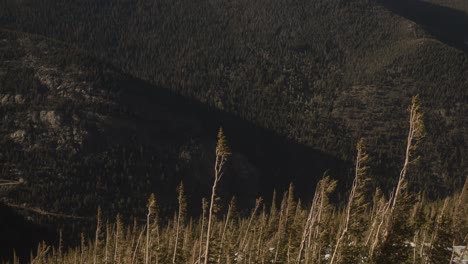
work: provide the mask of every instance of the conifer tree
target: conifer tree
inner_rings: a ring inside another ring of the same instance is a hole
[[[155,215],[156,213],[156,199],[154,194],[151,194],[148,200],[148,202],[147,206],[148,210],[146,222],[146,234],[145,255],[145,263],[148,264],[150,261],[149,253],[150,253],[151,244],[150,240],[151,224],[151,217]]]
[[[292,225],[294,220],[294,216],[296,211],[296,204],[294,198],[294,188],[293,184],[290,184],[288,190],[284,195],[281,204],[280,212],[278,221],[277,236],[277,243],[275,247],[275,261],[287,261],[288,255],[290,253],[290,241],[289,237],[293,234]]]
[[[217,186],[223,175],[223,168],[226,161],[228,157],[231,153],[229,148],[227,144],[227,141],[222,128],[220,128],[218,134],[218,138],[215,155],[216,154],[214,173],[214,180],[212,188],[211,196],[208,214],[208,220],[207,227],[205,251],[204,262],[206,264],[208,263],[208,259],[210,247],[211,230],[212,226],[213,218],[213,212],[215,208],[216,192]]]
[[[324,248],[327,243],[327,236],[329,236],[329,231],[327,228],[327,223],[331,215],[331,207],[329,203],[329,195],[336,189],[336,181],[331,179],[328,175],[318,182],[315,192],[311,207],[305,224],[303,228],[302,238],[299,247],[296,263],[302,263],[303,260],[306,263],[315,263],[321,261],[321,257],[324,252]]]
[[[452,230],[452,220],[448,214],[447,209],[448,203],[448,199],[446,199],[442,208],[440,212],[437,217],[435,225],[432,231],[432,237],[429,244],[429,250],[427,253],[428,263],[434,264],[439,263],[451,263],[452,252],[451,252],[450,248],[452,248],[454,238]]]
[[[239,252],[245,252],[247,247],[246,241],[251,230],[251,226],[253,221],[254,221],[256,213],[259,208],[261,203],[262,203],[262,199],[260,198],[259,197],[256,201],[256,204],[248,221],[247,227],[240,243],[239,248]]]
[[[426,202],[424,194],[420,193],[418,194],[417,203],[413,206],[413,210],[411,218],[414,224],[415,228],[415,232],[413,240],[414,247],[413,248],[413,263],[420,263],[423,261],[424,253],[428,230],[429,231],[427,218],[424,211],[424,207]]]
[[[347,206],[345,210],[345,217],[341,231],[340,237],[338,239],[331,257],[330,263],[357,263],[362,261],[365,252],[363,244],[364,237],[363,235],[367,228],[368,219],[366,219],[366,214],[368,210],[369,191],[371,178],[368,175],[368,168],[366,164],[368,160],[368,156],[366,152],[363,140],[361,139],[357,145],[357,154],[355,168],[355,175]]]
[[[424,136],[423,114],[421,108],[418,96],[414,96],[411,105],[408,110],[410,114],[404,164],[400,173],[396,187],[392,194],[391,199],[389,199],[388,210],[385,214],[384,220],[384,227],[382,235],[382,241],[380,251],[380,257],[376,258],[382,263],[404,263],[409,260],[410,250],[408,244],[412,237],[414,230],[410,221],[410,215],[411,205],[414,199],[408,190],[407,174],[411,164],[417,162],[419,158],[414,156],[419,142]]]
[[[393,197],[391,201],[391,205],[389,215],[390,220],[387,227],[386,232],[388,233],[391,226],[391,220],[393,216],[393,212],[395,209],[399,199],[399,196],[403,189],[403,185],[405,184],[406,180],[406,176],[408,172],[410,165],[418,161],[420,157],[413,157],[414,154],[420,140],[424,137],[424,133],[423,114],[421,110],[420,102],[418,96],[413,96],[412,103],[408,110],[410,114],[409,129],[407,138],[407,142],[404,162]]]
[[[369,248],[368,258],[373,259],[376,248],[380,245],[383,234],[384,225],[386,224],[386,220],[388,219],[387,215],[391,205],[390,201],[387,201],[384,195],[381,190],[377,188],[374,194],[373,203],[373,208],[371,218],[372,223],[368,232],[369,233],[365,242],[365,246]]]
[[[408,192],[408,183],[404,182],[400,186],[400,191],[399,198],[396,202],[393,214],[391,229],[387,231],[387,235],[379,248],[378,255],[376,258],[376,263],[388,264],[399,263],[403,264],[406,263],[412,263],[412,254],[411,241],[413,237],[415,228],[411,220],[411,208],[415,198]]]
[[[230,202],[225,220],[224,221],[223,230],[222,228],[220,243],[220,250],[217,261],[218,264],[221,263],[221,260],[223,253],[228,252],[230,251],[224,249],[224,242],[226,235],[228,227],[228,224],[230,224],[233,213],[236,209],[235,201],[235,197],[233,197]]]

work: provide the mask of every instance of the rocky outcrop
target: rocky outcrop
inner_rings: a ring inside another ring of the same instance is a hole
[[[57,111],[40,111],[39,117],[42,122],[54,129],[56,129],[60,128],[62,122],[61,121],[61,117],[55,112]]]

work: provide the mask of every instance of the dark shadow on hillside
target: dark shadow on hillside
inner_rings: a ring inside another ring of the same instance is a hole
[[[427,31],[441,41],[449,45],[464,51],[468,53],[468,14],[458,10],[447,7],[441,6],[427,2],[416,0],[380,0],[381,3],[392,11],[423,26]]]
[[[249,210],[255,202],[255,197],[262,196],[268,205],[274,188],[278,193],[278,201],[291,181],[295,186],[296,195],[308,204],[313,194],[316,184],[326,170],[332,178],[339,179],[341,189],[336,192],[337,196],[345,194],[344,189],[350,164],[333,156],[287,139],[271,131],[264,129],[233,115],[213,108],[171,91],[134,78],[96,60],[73,52],[73,48],[57,42],[50,42],[56,45],[54,63],[60,63],[64,65],[75,63],[90,66],[97,65],[93,76],[107,83],[121,95],[114,100],[124,114],[111,109],[105,110],[119,117],[125,116],[136,129],[146,129],[141,123],[152,123],[156,118],[161,118],[163,122],[157,124],[162,129],[151,136],[150,141],[168,145],[180,139],[200,139],[200,143],[214,153],[214,145],[218,128],[223,127],[233,152],[246,158],[248,163],[255,167],[255,172],[242,172],[243,167],[236,170],[248,176],[252,175],[259,178],[254,180],[239,180],[236,173],[225,173],[218,192],[225,205],[233,194],[238,198],[238,207],[244,212]],[[73,224],[71,220],[53,218],[35,222],[27,220],[10,208],[0,204],[0,226],[8,228],[8,232],[0,230],[0,262],[5,258],[10,258],[12,249],[16,249],[19,256],[26,260],[37,243],[44,239],[55,246],[59,227],[69,227],[73,230],[64,230],[64,241],[79,242],[76,233],[91,234],[93,226],[88,223],[84,224],[77,223]],[[209,171],[203,179],[194,179],[192,170],[170,174],[175,177],[165,181],[156,175],[151,189],[157,195],[159,204],[168,206],[161,206],[161,216],[173,215],[169,203],[176,203],[175,194],[176,187],[183,179],[189,201],[189,215],[197,214],[200,210],[201,197],[209,197],[210,187],[212,183],[212,160],[206,152],[201,152],[210,161],[203,164],[209,166]],[[118,143],[111,136],[109,139],[87,144],[87,148],[82,153],[95,151]],[[72,172],[68,177],[76,176],[85,181],[87,171]],[[113,76],[103,77],[103,72],[107,70],[118,73],[118,78],[113,83]],[[134,143],[132,138],[137,136],[135,131],[126,141],[127,146]],[[81,216],[95,214],[94,209]],[[155,153],[162,156],[168,156],[172,153]],[[193,120],[194,126],[183,125]],[[86,190],[74,189],[77,194]],[[23,33],[7,32],[19,36]],[[169,162],[161,166],[173,166]],[[98,104],[94,110],[99,113]],[[157,149],[165,152],[168,148]],[[60,53],[59,49],[64,49],[64,54]],[[137,195],[133,191],[128,195]],[[160,113],[152,112],[160,109]],[[117,130],[116,134],[123,133]],[[122,185],[117,184],[116,189]],[[115,173],[127,173],[121,171]]]
[[[223,178],[218,192],[225,205],[232,195],[236,196],[239,209],[243,212],[248,212],[254,203],[256,197],[263,197],[266,203],[270,205],[273,190],[278,191],[277,202],[281,200],[283,194],[292,182],[295,187],[295,194],[308,204],[313,196],[316,184],[325,172],[332,177],[339,180],[339,189],[336,193],[337,199],[345,194],[345,180],[351,164],[325,153],[287,139],[270,131],[256,126],[235,116],[202,104],[193,100],[128,76],[129,77],[118,84],[123,94],[120,103],[129,104],[128,94],[135,99],[145,99],[168,110],[169,118],[179,116],[192,119],[201,125],[201,130],[194,137],[200,137],[215,140],[219,126],[223,127],[233,152],[245,156],[252,165],[258,170],[259,179],[252,181],[252,186],[245,186],[246,181],[240,181],[231,173],[227,173]],[[65,241],[71,241],[72,246],[78,243],[76,234],[80,232],[91,234],[89,230],[76,223],[67,220],[49,219],[51,223],[57,222],[55,233],[53,225],[48,231],[45,225],[38,225],[27,221],[10,208],[3,206],[0,202],[0,226],[5,230],[0,229],[0,261],[11,258],[11,253],[14,248],[23,261],[27,259],[30,252],[35,249],[39,241],[45,240],[50,244],[57,246],[58,226],[78,226],[72,231],[65,230]],[[176,185],[183,179],[189,201],[188,213],[193,216],[200,213],[200,205],[202,197],[209,197],[211,175],[206,175],[209,182],[197,182],[191,181],[191,185],[186,184],[187,178],[175,179],[168,184],[154,186],[154,190],[160,203],[167,206],[175,201],[174,196]],[[179,131],[168,130],[176,138]],[[191,131],[180,131],[180,133],[191,133]],[[254,196],[249,192],[255,190]],[[94,227],[86,223],[90,228]]]
[[[49,244],[55,241],[57,235],[55,233],[52,229],[34,223],[28,220],[0,202],[0,263],[7,261],[11,258],[14,250],[17,256],[21,257],[21,263],[28,263],[28,256],[37,249],[38,243],[45,241]]]
[[[296,195],[307,202],[311,200],[314,193],[316,183],[326,174],[338,180],[337,200],[346,187],[349,172],[352,164],[328,154],[296,142],[274,132],[257,126],[234,115],[206,105],[190,98],[179,95],[172,91],[152,85],[146,82],[129,77],[129,83],[120,83],[125,91],[135,95],[147,98],[157,105],[166,107],[170,113],[182,115],[200,122],[202,126],[201,136],[215,139],[219,128],[223,128],[233,151],[244,156],[258,169],[259,177],[254,186],[249,186],[248,190],[254,188],[258,197],[262,196],[269,205],[274,189],[280,194],[288,189],[290,183],[294,184]],[[233,174],[231,178],[224,178],[225,198],[235,194],[241,209],[246,209],[254,205],[254,199],[244,192],[246,188],[245,183],[238,181]],[[195,188],[195,192],[190,195],[194,201],[201,201],[201,197],[208,197],[210,186],[197,186],[201,189]],[[163,187],[173,193],[173,188]]]

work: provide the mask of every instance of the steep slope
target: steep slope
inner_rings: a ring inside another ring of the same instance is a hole
[[[467,150],[467,118],[462,114],[467,112],[467,96],[468,62],[462,41],[466,39],[466,13],[454,9],[416,0],[403,1],[331,0],[306,1],[302,0],[217,1],[213,0],[191,1],[186,0],[138,1],[75,1],[71,0],[23,1],[6,0],[1,4],[0,22],[6,27],[37,33],[63,40],[83,48],[128,73],[237,116],[283,135],[296,142],[316,148],[341,158],[352,160],[354,145],[360,137],[366,136],[376,164],[382,181],[393,180],[401,161],[406,123],[405,109],[412,95],[420,94],[424,103],[428,127],[428,135],[422,151],[426,155],[421,167],[426,169],[416,174],[414,181],[432,191],[441,193],[460,186],[467,168],[463,158]],[[427,22],[441,17],[451,19],[445,26]],[[443,32],[448,26],[452,29],[448,35]]]
[[[11,180],[15,185],[7,186],[0,184],[0,259],[11,256],[12,249],[25,258],[41,240],[56,244],[61,229],[67,243],[75,243],[79,233],[92,230],[97,207],[101,207],[104,214],[113,219],[118,212],[128,220],[131,216],[142,217],[149,194],[156,193],[162,215],[172,214],[176,200],[176,186],[183,180],[189,200],[189,214],[200,212],[201,197],[207,197],[211,186],[216,132],[220,125],[224,127],[234,154],[230,157],[220,188],[220,197],[225,203],[235,195],[241,210],[249,208],[257,196],[270,197],[274,188],[280,191],[286,189],[290,181],[296,183],[299,196],[307,198],[324,171],[335,177],[347,175],[349,165],[328,155],[294,143],[270,132],[258,128],[235,117],[199,104],[128,76],[89,56],[83,51],[63,43],[35,35],[0,30],[0,169],[0,183]]]
[[[305,196],[325,170],[332,169],[331,173],[337,178],[345,168],[343,162],[322,153],[295,144],[273,134],[255,127],[234,117],[202,106],[185,98],[177,96],[123,74],[88,56],[82,51],[59,42],[37,36],[14,32],[0,31],[0,111],[2,115],[0,163],[2,168],[0,178],[6,180],[22,180],[21,184],[15,187],[2,197],[3,203],[81,217],[94,216],[97,206],[101,206],[104,212],[114,215],[118,212],[127,215],[138,215],[144,212],[145,202],[151,192],[157,193],[163,212],[170,210],[175,198],[175,188],[183,180],[191,199],[193,212],[198,211],[201,197],[207,196],[211,182],[216,133],[219,126],[224,126],[234,153],[230,159],[222,186],[222,198],[227,200],[234,195],[238,197],[240,205],[247,206],[253,203],[256,195],[270,195],[274,188],[285,189],[290,180],[299,185],[299,193]]]

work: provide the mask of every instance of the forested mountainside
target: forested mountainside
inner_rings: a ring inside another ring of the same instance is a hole
[[[114,261],[134,262],[156,258],[183,262],[234,261],[243,256],[261,261],[317,260],[346,257],[378,263],[389,263],[448,260],[451,253],[447,247],[466,244],[466,175],[468,171],[468,8],[466,0],[195,0],[41,0],[1,0],[0,9],[0,262],[15,249],[23,260],[42,238],[59,247],[51,252],[47,245],[33,252],[38,263],[65,262],[80,254],[80,263],[107,256],[107,245],[115,247]],[[218,148],[215,138],[222,126],[232,152],[222,171],[224,176],[217,189],[211,187]],[[405,156],[409,125],[408,105],[416,105],[426,132]],[[144,248],[122,242],[125,229],[127,241],[139,241],[146,228]],[[64,255],[60,246],[75,246],[82,231],[82,245]],[[184,234],[183,247],[172,239],[174,232]],[[186,191],[182,194],[175,189],[182,181]],[[147,200],[155,192],[158,206]],[[164,242],[156,248],[150,237]],[[94,230],[94,242],[84,242]],[[105,228],[100,216],[110,221]],[[279,197],[270,198],[276,188]],[[205,197],[212,197],[209,209]],[[238,201],[227,204],[233,195]],[[127,223],[134,216],[133,228]],[[404,160],[413,160],[402,168]]]
[[[313,195],[310,191],[325,171],[334,176],[343,178],[350,173],[349,164],[332,156],[300,145],[273,133],[258,128],[240,119],[131,77],[91,57],[84,51],[58,41],[25,33],[0,30],[0,111],[1,115],[0,186],[0,234],[0,258],[14,249],[24,249],[19,254],[28,255],[34,240],[57,238],[59,227],[64,229],[67,239],[76,237],[94,218],[99,205],[104,215],[143,216],[145,209],[145,202],[150,193],[158,193],[159,209],[162,214],[171,214],[174,209],[177,185],[183,182],[190,200],[188,214],[198,215],[201,198],[209,196],[215,151],[216,132],[223,127],[234,152],[227,165],[219,197],[225,201],[236,195],[240,209],[252,207],[258,194],[270,198],[274,189],[281,191],[286,189],[291,181],[298,186],[297,193],[309,198]],[[12,209],[29,218],[29,223],[13,213]],[[343,180],[342,188],[351,182]],[[4,185],[5,181],[16,184]],[[32,225],[26,228],[25,223]]]
[[[445,194],[461,186],[467,169],[466,161],[468,128],[467,112],[468,74],[467,45],[467,9],[465,1],[427,1],[313,0],[258,1],[240,0],[227,1],[211,0],[190,1],[186,0],[95,1],[47,0],[41,2],[6,0],[1,2],[0,23],[6,28],[39,34],[64,41],[81,48],[125,72],[163,88],[214,107],[307,146],[323,151],[344,160],[352,161],[353,147],[359,138],[366,137],[376,172],[386,184],[393,182],[402,156],[407,106],[412,95],[419,94],[423,103],[428,133],[421,149],[424,153],[419,171],[412,180],[416,185],[435,195]]]

